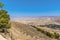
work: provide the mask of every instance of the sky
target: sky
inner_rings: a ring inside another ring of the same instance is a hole
[[[60,0],[0,0],[0,2],[4,3],[4,5],[3,9],[7,10],[8,12],[11,16],[12,17],[32,17],[45,16],[60,16]]]

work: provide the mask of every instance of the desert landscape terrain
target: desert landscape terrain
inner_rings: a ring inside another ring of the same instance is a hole
[[[12,21],[12,26],[10,30],[12,32],[13,38],[14,40],[58,40],[58,39],[52,38],[39,31],[38,31],[33,27],[32,26],[36,26],[37,28],[40,28],[46,31],[49,31],[49,32],[56,32],[59,33],[60,30],[59,29],[58,27],[57,28],[52,27],[51,29],[50,27],[46,27],[46,26],[43,27],[40,27],[40,25],[49,25],[49,24],[56,24],[56,25],[60,25],[59,20],[60,20],[59,17],[57,17],[55,18],[55,17],[40,17],[40,18],[16,18],[16,19],[14,19],[14,21]],[[33,25],[31,26],[31,25]]]
[[[7,40],[60,40],[60,19],[59,19],[60,17],[40,17],[40,18],[17,18],[11,21],[12,24],[11,24],[11,28],[9,30],[11,32],[11,36],[8,35],[9,34],[5,35],[6,36],[5,38],[6,38]],[[50,25],[52,25],[50,26]],[[57,35],[59,35],[57,36]],[[8,36],[7,35],[8,35]],[[3,37],[4,37],[4,36]]]

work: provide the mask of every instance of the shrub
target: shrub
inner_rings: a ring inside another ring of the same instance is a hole
[[[4,10],[0,10],[0,28],[2,31],[10,28],[11,27],[10,18],[10,16],[6,13],[8,12]]]
[[[4,32],[7,31],[7,28],[8,30],[11,26],[10,20],[10,16],[6,10],[0,9],[0,32]],[[3,5],[0,1],[0,6],[2,9]]]

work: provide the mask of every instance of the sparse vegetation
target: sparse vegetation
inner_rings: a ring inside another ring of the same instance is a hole
[[[44,27],[55,28],[60,28],[60,25],[56,24],[50,24],[46,25],[40,25],[38,26]]]
[[[34,26],[31,26],[37,29],[37,31],[39,31],[45,34],[51,38],[60,39],[60,35],[58,33],[54,32],[53,33],[48,31],[46,31],[42,29],[38,28]]]

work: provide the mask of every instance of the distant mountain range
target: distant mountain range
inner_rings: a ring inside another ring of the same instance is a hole
[[[56,24],[60,25],[60,16],[44,16],[40,17],[27,17],[23,18],[25,17],[21,18],[20,17],[18,18],[13,18],[12,22],[13,21],[14,21],[25,24],[34,25],[39,25],[52,24]]]

